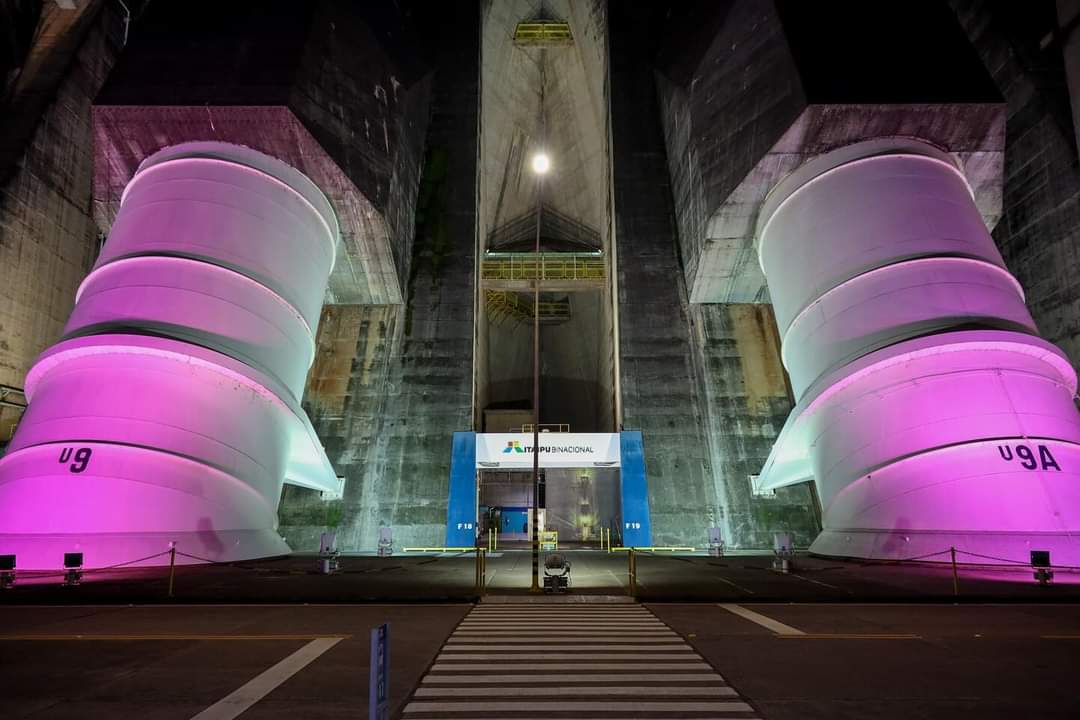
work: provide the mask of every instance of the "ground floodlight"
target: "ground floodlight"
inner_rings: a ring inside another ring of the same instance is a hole
[[[64,584],[67,588],[79,585],[82,579],[83,553],[78,552],[76,553],[64,553],[64,560],[65,573],[64,578]]]
[[[16,555],[12,554],[0,555],[0,589],[6,589],[12,587],[15,582]]]
[[[1041,585],[1048,585],[1052,581],[1054,574],[1051,568],[1051,564],[1050,551],[1042,550],[1032,550],[1030,553],[1030,564],[1034,570],[1033,577]]]

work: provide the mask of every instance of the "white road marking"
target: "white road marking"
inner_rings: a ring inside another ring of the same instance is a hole
[[[619,612],[615,613],[603,612],[582,612],[571,609],[563,611],[544,609],[534,611],[486,612],[469,613],[468,619],[498,619],[527,617],[564,617],[606,619],[616,620],[621,619],[653,619],[652,615],[646,612]]]
[[[483,618],[491,619],[517,617],[538,617],[542,616],[559,617],[626,619],[636,618],[643,619],[652,619],[653,616],[646,612],[582,612],[573,610],[561,611],[553,611],[545,609],[534,612],[515,611],[511,612],[484,612],[470,613],[470,619]]]
[[[343,639],[340,637],[315,639],[254,678],[224,698],[194,716],[191,720],[231,720],[237,717]]]
[[[539,644],[549,642],[548,638],[536,638],[521,643],[501,644],[504,639],[497,639],[488,644],[465,644],[473,641],[456,642],[452,640],[444,647],[444,651],[510,651],[518,648],[522,645],[528,644],[527,650],[631,650],[682,651],[687,649],[685,643],[680,642],[676,643],[666,638],[658,642],[647,644],[612,643],[578,644]]]
[[[494,684],[508,684],[521,683],[527,685],[534,684],[538,681],[575,683],[590,682],[650,682],[669,681],[682,683],[693,682],[703,682],[714,683],[724,681],[720,675],[713,673],[686,673],[680,674],[652,672],[648,673],[615,673],[611,674],[597,673],[551,674],[494,675],[490,674],[474,675],[429,674],[424,680],[423,684],[475,684],[479,682]],[[475,669],[477,665],[466,665],[462,669]],[[514,669],[528,669],[515,664]],[[638,666],[632,669],[645,669]]]
[[[518,625],[522,623],[528,623],[532,625],[580,625],[584,627],[591,625],[638,625],[642,626],[651,625],[662,625],[654,620],[637,619],[637,617],[629,617],[625,620],[613,620],[603,619],[589,620],[587,616],[579,620],[569,617],[510,617],[510,619],[502,619],[502,617],[481,617],[481,619],[473,619],[465,621],[461,625]]]
[[[404,710],[405,715],[412,713],[459,712],[512,713],[547,711],[552,712],[663,712],[667,713],[682,712],[752,712],[752,708],[744,702],[704,701],[620,702],[607,700],[587,701],[537,701],[532,699],[520,701],[474,701],[454,702],[422,701],[409,703]]]
[[[514,622],[518,623],[523,622],[545,622],[549,623],[553,622],[583,624],[592,623],[615,624],[623,623],[638,624],[655,624],[659,621],[653,618],[639,616],[625,617],[621,618],[617,617],[613,618],[609,617],[597,618],[566,616],[566,617],[545,615],[533,617],[526,616],[505,618],[501,617],[469,617],[464,622],[480,624],[502,624]]]
[[[511,624],[483,625],[459,625],[455,632],[544,632],[561,632],[578,633],[587,632],[603,634],[630,632],[641,633],[670,632],[669,628],[661,624],[584,624],[576,625],[572,624],[550,623],[536,625],[526,622]]]
[[[500,642],[512,642],[518,640],[535,642],[540,641],[564,642],[571,640],[594,642],[609,642],[613,640],[620,642],[658,642],[662,640],[680,640],[679,636],[666,630],[650,630],[646,633],[628,633],[616,634],[616,630],[606,630],[601,633],[592,633],[588,630],[584,630],[579,633],[565,633],[561,631],[554,633],[523,636],[522,633],[531,633],[531,629],[519,627],[515,634],[508,631],[498,631],[498,633],[478,633],[474,629],[468,633],[454,633],[455,641],[462,640],[470,642],[482,641],[488,638]]]
[[[513,669],[533,671],[538,678],[548,677],[543,671],[558,673],[569,670],[577,671],[589,670],[652,671],[675,671],[708,670],[712,667],[703,661],[692,661],[688,658],[687,660],[673,663],[653,662],[646,663],[608,662],[574,663],[513,663]],[[456,664],[445,661],[437,662],[431,668],[431,672],[460,672],[468,670],[489,671],[507,671],[506,663],[472,663]]]
[[[550,607],[546,607],[536,610],[478,610],[474,613],[468,613],[473,617],[506,617],[526,615],[574,615],[580,617],[651,617],[650,613],[640,610],[583,610],[576,608],[569,608],[565,610],[554,610]]]
[[[735,691],[728,686],[579,686],[553,685],[552,686],[488,687],[421,687],[413,693],[417,697],[548,697],[569,696],[573,697],[600,696],[650,696],[654,697],[675,696],[736,696]]]
[[[733,587],[747,594],[751,595],[756,594],[755,591],[749,589],[738,584],[734,582],[724,578],[717,575],[713,575],[710,579],[717,580]]]
[[[854,593],[849,589],[845,589],[811,578],[795,573],[789,573],[787,574],[798,579],[811,583],[830,588],[835,590],[848,592],[850,594]]]
[[[681,660],[684,656],[688,659],[696,657],[692,650],[687,648],[685,652],[653,653],[596,653],[580,652],[568,653],[546,652],[510,653],[491,652],[487,653],[466,653],[462,652],[448,653],[441,653],[437,659],[442,661],[455,660],[539,660],[547,659],[556,660],[573,660],[577,659],[598,660],[621,660],[630,659],[653,660]]]
[[[806,635],[803,631],[736,604],[726,603],[720,603],[718,606],[734,614],[768,629],[778,635]]]
[[[523,633],[532,634],[586,636],[604,636],[608,635],[625,636],[643,636],[676,635],[673,631],[663,627],[637,628],[620,628],[584,629],[556,627],[538,628],[518,625],[514,627],[503,627],[492,629],[460,628],[454,632],[454,636],[504,636],[519,635]]]
[[[755,713],[708,663],[680,636],[643,607],[614,613],[553,605],[518,605],[498,611],[474,609],[453,632],[403,711],[405,720],[420,719],[422,713],[446,718],[475,717],[479,714],[497,717],[537,717],[549,712],[603,720],[626,714],[718,720],[722,717],[753,718]]]

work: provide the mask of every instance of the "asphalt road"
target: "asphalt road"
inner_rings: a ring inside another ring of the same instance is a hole
[[[761,625],[716,605],[649,605],[666,624],[682,635],[769,720],[925,720],[1016,720],[1023,717],[1050,720],[1080,718],[1080,698],[1075,675],[1080,667],[1080,605],[801,605],[797,604],[739,605],[804,635]]]
[[[176,720],[194,718],[313,642],[321,653],[290,677],[275,675],[267,679],[271,691],[240,715],[246,720],[281,718],[364,718],[367,711],[370,629],[387,621],[391,626],[391,704],[401,706],[443,642],[471,606],[459,605],[274,606],[6,607],[0,613],[4,620],[0,640],[0,713],[4,718]],[[211,714],[204,720],[218,720],[229,715]]]
[[[398,713],[470,604],[428,604],[424,605],[94,606],[34,607],[6,606],[0,612],[0,700],[5,718],[138,718],[142,720],[217,720],[246,702],[241,718],[366,718],[369,628],[391,622],[391,702]],[[938,604],[656,604],[645,606],[690,644],[759,715],[769,720],[866,719],[941,720],[1038,718],[1048,720],[1080,717],[1080,699],[1074,678],[1080,665],[1080,606],[1052,604],[966,605]]]

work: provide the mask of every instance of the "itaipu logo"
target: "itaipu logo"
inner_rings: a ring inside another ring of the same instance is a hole
[[[539,446],[540,453],[586,454],[593,454],[593,450],[592,446]],[[520,441],[516,440],[507,441],[507,445],[503,450],[501,454],[533,452],[533,446],[523,446]]]

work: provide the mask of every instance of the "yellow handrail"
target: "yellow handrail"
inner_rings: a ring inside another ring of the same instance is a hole
[[[518,23],[515,29],[514,42],[521,45],[563,45],[572,44],[573,40],[569,24],[565,22],[534,21]]]
[[[651,552],[695,552],[697,548],[691,547],[620,547],[622,546],[612,548],[613,551],[628,551]]]
[[[485,280],[534,280],[539,275],[542,280],[604,280],[606,273],[605,261],[603,257],[590,255],[584,256],[563,253],[551,255],[542,253],[538,260],[535,254],[517,254],[500,257],[489,257],[482,260],[481,277]]]

